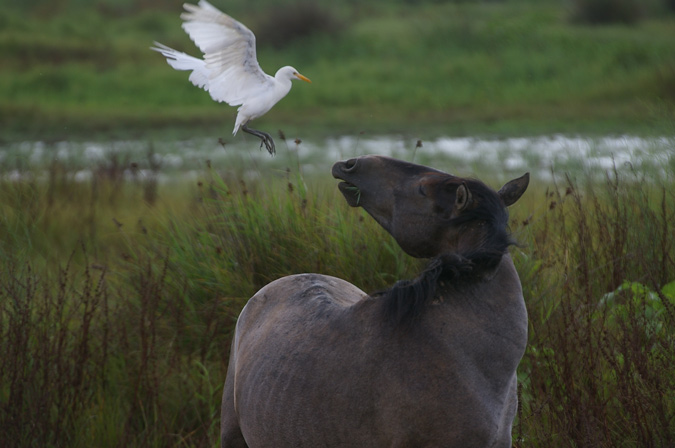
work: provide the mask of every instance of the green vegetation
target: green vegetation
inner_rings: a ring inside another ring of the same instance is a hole
[[[280,177],[266,175],[267,181],[245,183],[240,177],[222,178],[207,168],[194,184],[179,183],[163,186],[123,179],[122,171],[129,168],[129,163],[98,172],[90,182],[78,182],[55,166],[46,181],[2,182],[0,186],[0,359],[0,428],[5,446],[216,446],[220,396],[225,373],[230,334],[240,309],[253,292],[274,278],[296,272],[314,271],[347,276],[369,290],[380,289],[409,272],[416,261],[402,258],[393,241],[385,239],[375,223],[340,203],[333,185],[311,183],[311,194],[297,171]],[[353,259],[356,250],[363,255]]]
[[[301,174],[307,167],[288,159],[291,169],[281,170],[247,162],[218,173],[207,165],[194,181],[157,182],[154,176],[132,175],[136,162],[114,156],[88,180],[77,180],[72,171],[54,161],[46,176],[0,177],[0,365],[0,429],[6,447],[59,446],[217,446],[219,406],[231,334],[239,311],[253,293],[274,278],[298,272],[319,272],[345,278],[367,291],[375,291],[418,273],[424,262],[405,256],[395,243],[365,212],[347,207],[331,180]],[[514,444],[525,447],[578,446],[670,446],[675,432],[675,360],[671,355],[675,340],[675,199],[672,167],[661,174],[625,169],[609,173],[605,182],[584,177],[559,179],[547,186],[536,181],[511,212],[511,228],[520,245],[511,250],[521,277],[530,319],[530,342],[519,371],[522,404],[514,430]]]
[[[427,136],[443,134],[532,134],[556,132],[585,133],[672,133],[675,92],[675,16],[664,7],[635,24],[594,26],[569,20],[573,12],[555,2],[510,1],[502,2],[378,2],[337,5],[333,2],[296,3],[280,9],[271,2],[230,2],[218,5],[248,25],[259,35],[258,55],[263,69],[272,74],[280,65],[293,64],[315,82],[311,85],[299,85],[264,119],[264,127],[274,129],[278,126],[312,135],[369,132],[403,132]],[[89,2],[31,2],[12,7],[11,3],[0,8],[0,50],[3,55],[3,69],[0,73],[0,122],[4,139],[69,139],[85,136],[146,136],[154,132],[169,136],[204,134],[229,135],[236,110],[213,102],[207,94],[188,83],[186,73],[174,71],[149,47],[155,39],[192,54],[199,53],[180,27],[180,1],[167,1],[87,3]]]
[[[649,175],[643,173],[623,174],[608,174],[605,184],[590,183],[581,187],[568,179],[561,187],[545,193],[548,212],[528,218],[529,244],[520,255],[519,271],[525,289],[530,321],[530,345],[519,372],[522,390],[523,408],[517,428],[522,446],[668,446],[673,444],[675,389],[675,361],[666,355],[675,342],[674,248],[673,225],[675,198],[667,185],[648,185]]]

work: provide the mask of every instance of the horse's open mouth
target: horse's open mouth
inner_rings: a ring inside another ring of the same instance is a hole
[[[349,182],[343,181],[338,184],[339,189],[345,198],[348,204],[352,207],[358,207],[359,205],[361,194],[359,188]]]

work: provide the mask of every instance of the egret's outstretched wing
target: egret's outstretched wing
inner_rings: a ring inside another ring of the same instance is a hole
[[[184,21],[182,27],[204,54],[205,67],[208,74],[208,82],[202,87],[209,92],[214,100],[227,103],[232,106],[241,105],[245,99],[271,88],[273,78],[264,73],[257,62],[254,34],[244,25],[220,11],[205,0],[200,0],[198,5],[184,4],[185,12],[180,16]]]

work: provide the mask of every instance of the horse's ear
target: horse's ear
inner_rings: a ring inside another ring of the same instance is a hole
[[[509,181],[497,192],[507,207],[513,204],[520,198],[527,188],[529,183],[529,173],[527,173],[522,176],[516,179]]]
[[[466,184],[462,183],[457,189],[455,195],[455,211],[461,211],[467,207],[471,203],[472,197],[471,193]]]

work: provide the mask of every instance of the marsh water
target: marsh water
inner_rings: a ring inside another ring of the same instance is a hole
[[[655,179],[675,173],[675,137],[654,137],[646,138],[634,136],[574,137],[559,135],[496,139],[464,137],[443,137],[427,141],[393,135],[373,136],[358,135],[327,138],[316,140],[277,139],[277,154],[272,158],[254,138],[238,137],[228,144],[215,137],[176,141],[141,141],[73,142],[65,141],[50,143],[35,141],[0,145],[0,177],[7,180],[43,177],[56,168],[78,181],[86,181],[102,170],[118,169],[126,176],[154,176],[162,182],[195,179],[208,165],[225,172],[230,171],[243,179],[259,177],[267,171],[280,172],[296,169],[307,175],[329,175],[330,166],[335,161],[366,154],[381,154],[429,165],[456,174],[500,177],[530,171],[534,177],[547,181],[557,176],[589,174],[593,176],[603,176],[610,170],[637,171]]]

